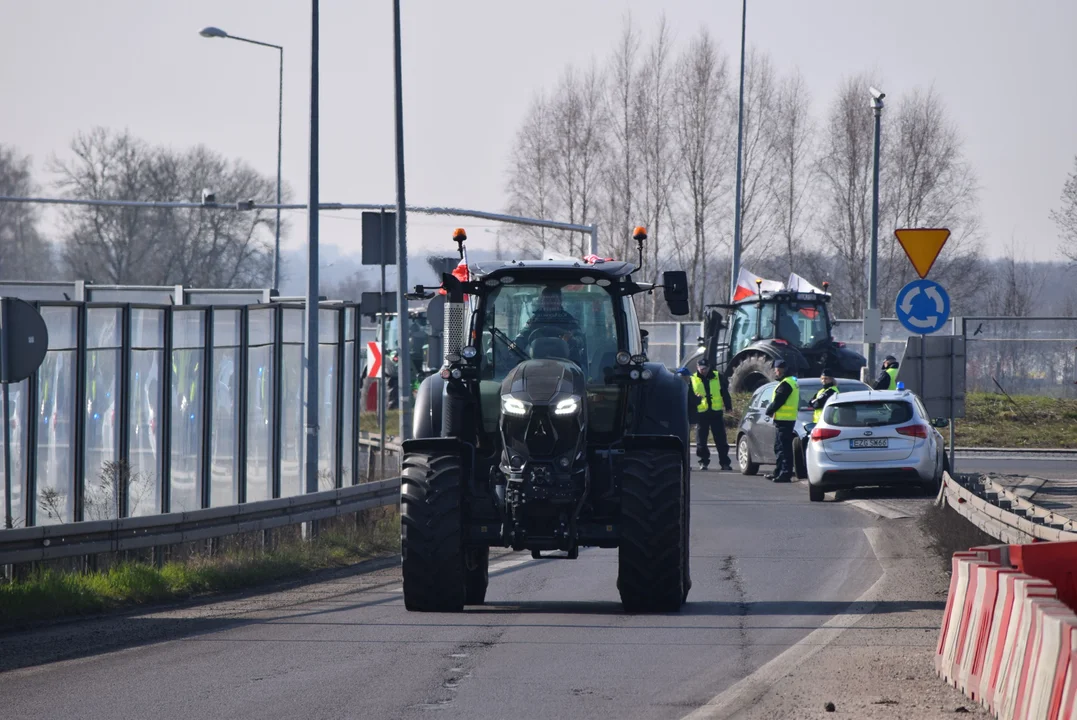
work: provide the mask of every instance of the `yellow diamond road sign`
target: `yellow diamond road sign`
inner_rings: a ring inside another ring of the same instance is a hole
[[[895,234],[916,271],[922,279],[926,278],[938,255],[950,235],[950,231],[946,229],[901,229],[895,230]]]

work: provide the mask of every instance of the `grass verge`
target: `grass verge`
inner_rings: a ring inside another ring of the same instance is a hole
[[[214,554],[196,553],[181,561],[168,562],[159,568],[144,562],[121,562],[100,572],[69,572],[53,569],[39,569],[25,578],[0,585],[0,627],[12,627],[35,621],[82,615],[253,587],[302,575],[320,569],[346,566],[383,554],[399,551],[399,520],[395,509],[381,509],[367,512],[358,524],[351,518],[340,518],[334,523],[324,523],[316,540],[306,542],[294,533],[277,532],[280,539],[272,549],[262,550],[259,543],[233,541],[228,548]]]

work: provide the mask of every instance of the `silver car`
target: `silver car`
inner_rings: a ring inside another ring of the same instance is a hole
[[[821,502],[826,491],[865,486],[922,486],[927,492],[936,493],[947,463],[942,435],[935,429],[945,420],[932,422],[919,398],[908,390],[841,393],[829,401],[818,424],[811,428],[806,457],[810,501]]]

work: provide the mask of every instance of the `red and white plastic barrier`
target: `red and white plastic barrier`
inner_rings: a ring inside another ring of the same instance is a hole
[[[1077,613],[1077,542],[984,546],[954,554],[950,590],[936,651],[935,664],[938,675],[1004,720],[1077,720]]]

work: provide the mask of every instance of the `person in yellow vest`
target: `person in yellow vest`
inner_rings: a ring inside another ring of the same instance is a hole
[[[714,373],[706,357],[699,359],[697,366],[697,371],[691,378],[692,390],[697,406],[696,451],[700,470],[706,470],[710,460],[708,432],[713,436],[720,463],[721,470],[732,470],[724,422],[723,411],[730,411],[732,405],[727,378],[723,375]]]
[[[796,377],[791,375],[785,360],[777,359],[773,362],[776,380],[780,381],[774,391],[773,399],[764,413],[773,419],[776,431],[775,440],[776,469],[774,474],[765,476],[776,482],[790,482],[794,476],[793,457],[793,444],[795,429],[799,408],[799,388]]]
[[[822,416],[823,409],[830,397],[838,393],[839,389],[834,379],[830,374],[829,370],[824,368],[820,375],[820,379],[822,386],[813,397],[809,403],[813,410],[813,422],[818,423]]]
[[[884,358],[882,368],[882,372],[878,377],[874,385],[874,390],[896,390],[899,364],[897,359],[893,355],[889,355]]]

